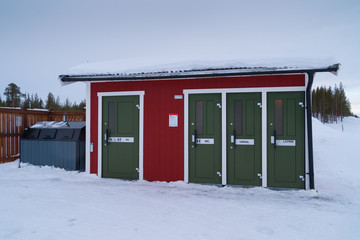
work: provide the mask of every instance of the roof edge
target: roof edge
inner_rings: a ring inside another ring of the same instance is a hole
[[[157,72],[125,74],[113,73],[115,74],[105,74],[71,75],[59,75],[59,80],[65,85],[74,82],[105,81],[124,81],[147,80],[177,79],[189,78],[206,77],[217,77],[240,76],[265,75],[288,74],[305,73],[328,72],[332,73],[337,76],[341,64],[337,63],[323,68],[308,68],[288,69],[284,68],[280,69],[276,68],[233,68],[211,69],[186,70],[180,71],[173,71]]]

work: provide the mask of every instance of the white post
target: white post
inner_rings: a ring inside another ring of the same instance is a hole
[[[184,182],[187,183],[189,182],[189,175],[188,168],[189,170],[188,159],[188,119],[188,97],[189,97],[188,93],[184,93]]]
[[[266,91],[262,91],[262,142],[262,187],[267,187],[267,93]]]

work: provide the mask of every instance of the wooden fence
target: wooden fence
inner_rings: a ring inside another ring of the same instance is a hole
[[[24,109],[4,108],[0,108],[0,163],[9,162],[19,158],[20,154],[20,140],[25,128],[26,128],[40,121],[62,121],[65,114],[67,121],[85,121],[85,111],[59,111],[37,110]]]

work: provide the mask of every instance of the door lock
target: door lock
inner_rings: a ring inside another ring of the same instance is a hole
[[[300,175],[299,177],[302,181],[306,181],[305,180],[304,176]]]
[[[220,172],[217,172],[217,174],[220,178],[222,176]]]
[[[262,179],[262,175],[263,174],[259,173],[256,175],[261,179]]]

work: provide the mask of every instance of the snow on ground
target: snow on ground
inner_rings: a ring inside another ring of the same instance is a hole
[[[359,168],[360,119],[345,118],[343,132],[340,125],[324,125],[314,119],[315,183],[318,191],[290,190],[276,191],[259,187],[251,188],[220,187],[194,184],[135,181],[127,181],[112,179],[100,179],[96,176],[49,167],[40,167],[24,164],[18,169],[18,162],[0,164],[0,239],[62,239],[87,239],[217,239],[288,239],[359,239],[360,207],[360,178],[357,172]]]

